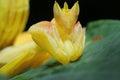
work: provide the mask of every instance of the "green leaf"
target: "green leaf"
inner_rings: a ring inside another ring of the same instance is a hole
[[[62,65],[53,60],[42,66],[36,69],[31,69],[26,72],[12,78],[9,80],[119,80],[120,78],[120,62],[119,64],[120,58],[120,21],[116,20],[100,20],[98,21],[90,22],[87,26],[87,31],[86,33],[87,39],[86,39],[87,41],[93,38],[93,37],[101,35],[102,37],[103,38],[98,41],[94,42],[86,46],[83,54],[81,58],[78,60],[69,64],[70,65]]]
[[[0,74],[0,80],[8,80],[8,78]]]
[[[99,21],[89,22],[87,25],[87,35],[86,33],[87,37],[87,41],[94,37],[99,36],[103,37],[102,38],[107,36],[110,35],[115,32],[115,33],[120,32],[120,21],[118,20],[97,20]]]

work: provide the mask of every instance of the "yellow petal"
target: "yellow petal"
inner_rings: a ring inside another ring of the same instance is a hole
[[[0,68],[0,73],[5,75],[10,76],[8,77],[14,76],[22,72],[26,69],[32,67],[32,68],[36,68],[43,64],[51,58],[51,55],[47,53],[42,53],[41,49],[34,43],[33,42],[22,46],[21,46],[13,48],[11,49],[13,50],[9,49],[7,50],[6,53],[5,52],[5,50],[3,54],[4,54],[6,55],[0,56],[0,64],[2,63],[6,64]]]
[[[31,34],[30,34],[27,32],[23,32],[19,34],[16,39],[13,45],[14,46],[11,46],[7,47],[0,51],[0,67],[1,67],[9,62],[13,60],[17,57],[22,54],[24,54],[25,49],[28,50],[26,49],[32,47],[31,49],[33,48],[34,49],[33,47],[36,46],[36,43],[35,45],[33,40],[32,39]],[[34,45],[30,45],[32,44],[33,44]],[[33,43],[30,43],[32,42],[33,42]]]
[[[28,19],[29,11],[29,0],[19,0],[21,1],[13,0],[9,1],[11,0],[0,0],[0,12],[1,10],[0,15],[0,49],[2,49],[13,44],[13,42],[16,36],[24,30],[26,23]]]
[[[72,31],[72,32],[69,36],[69,37],[72,42],[74,46],[75,51],[74,52],[74,53],[71,57],[71,61],[73,61],[77,59],[81,56],[84,49],[85,43],[85,28],[82,28],[81,24],[78,22],[75,26],[73,30]]]
[[[31,34],[27,32],[23,32],[19,34],[16,38],[13,44],[14,46],[18,46],[23,45],[30,42],[34,42],[33,41]]]
[[[62,63],[66,63],[65,64],[69,62],[69,56],[66,55],[64,51],[60,50],[65,48],[64,47],[62,40],[61,42],[61,40],[57,30],[56,29],[53,24],[47,21],[43,21],[41,22],[40,22],[36,24],[31,26],[29,30],[29,31],[32,35],[33,39],[43,50],[48,52],[49,53],[59,61]],[[64,57],[65,56],[67,57]]]
[[[42,65],[46,62],[51,58],[51,55],[50,54],[45,52],[43,52],[35,54],[32,60],[31,59],[32,62],[31,68],[32,66],[32,68],[36,68]]]
[[[25,53],[37,53],[35,52],[39,51],[39,47],[33,42],[31,42],[31,43],[20,46],[11,46],[4,49],[0,52],[0,64],[6,64],[14,60],[21,55],[23,55]]]
[[[48,52],[49,50],[52,54],[54,51],[54,46],[57,46],[55,45],[51,45],[55,43],[54,42],[50,35],[51,35],[51,34],[53,31],[53,26],[50,22],[46,21],[43,21],[39,23],[31,26],[31,29],[30,27],[29,31],[32,35],[33,38],[38,45],[42,48],[46,48]],[[37,38],[37,42],[36,40]]]
[[[63,9],[60,8],[58,3],[56,1],[53,8],[53,10],[55,22],[56,27],[59,29],[63,28],[61,29],[65,31],[64,32],[69,34],[73,28],[76,23],[76,22],[78,18],[79,13],[79,9],[78,0],[71,9],[68,9],[68,6],[66,2],[65,1]]]
[[[10,62],[1,68],[0,69],[0,73],[2,74],[10,77],[15,75],[19,73],[23,70],[26,69],[27,66],[28,68],[31,62],[29,62],[30,58],[31,60],[33,56],[33,54],[29,53],[24,53],[24,54],[20,56],[14,60]]]
[[[68,7],[67,2],[64,2],[64,5],[63,10],[68,11]]]
[[[17,37],[15,43],[14,41],[14,46],[11,46],[4,49],[0,52],[0,66],[1,64],[0,73],[1,73],[8,76],[13,76],[18,74],[22,72],[26,69],[32,67],[32,68],[36,68],[43,64],[51,58],[51,55],[47,53],[43,52],[45,53],[42,52],[40,47],[36,45],[32,39],[31,35],[27,32],[23,32],[25,33],[22,33]],[[29,56],[27,56],[23,57],[25,54],[27,55],[31,55]],[[26,39],[27,37],[27,40],[24,41],[24,39]],[[23,61],[22,56],[24,59]],[[17,65],[19,66],[16,66]]]

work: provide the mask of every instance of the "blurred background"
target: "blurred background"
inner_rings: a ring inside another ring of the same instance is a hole
[[[62,8],[65,1],[68,3],[70,9],[76,1],[79,1],[80,9],[80,14],[78,19],[81,23],[83,26],[87,26],[86,25],[88,22],[100,19],[120,19],[120,1],[118,0],[56,0]],[[30,13],[29,18],[27,24],[27,26],[25,30],[27,30],[31,25],[36,23],[40,21],[46,20],[50,21],[53,17],[53,5],[55,0],[30,0]]]

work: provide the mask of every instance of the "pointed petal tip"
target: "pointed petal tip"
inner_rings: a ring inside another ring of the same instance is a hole
[[[55,4],[57,4],[57,1],[55,0],[54,3]]]
[[[76,1],[75,4],[79,4],[79,1]]]
[[[68,5],[66,1],[65,0],[63,9],[68,9]]]
[[[76,1],[73,6],[78,6],[79,8],[79,1]]]
[[[57,1],[55,0],[54,5],[59,5]]]

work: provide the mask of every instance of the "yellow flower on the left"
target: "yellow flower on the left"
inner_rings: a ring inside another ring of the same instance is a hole
[[[2,49],[12,44],[13,44],[14,40],[18,34],[22,32],[24,30],[26,23],[28,19],[29,13],[29,0],[0,0],[0,49]]]
[[[26,69],[31,67],[34,68],[38,67],[39,66],[45,62],[45,61],[49,60],[51,56],[47,53],[42,51],[36,44],[32,39],[31,35],[27,32],[23,32],[27,22],[29,14],[29,0],[0,0],[0,74],[5,75],[9,77],[11,77],[16,75],[22,72]]]

